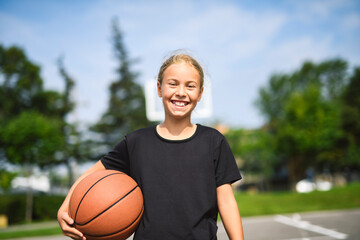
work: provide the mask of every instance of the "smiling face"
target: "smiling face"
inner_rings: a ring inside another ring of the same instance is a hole
[[[165,118],[186,119],[190,119],[191,113],[201,98],[203,90],[200,80],[200,75],[196,69],[191,65],[185,62],[170,65],[164,72],[161,84],[158,80],[157,86],[158,92],[159,97],[162,97],[165,113]]]

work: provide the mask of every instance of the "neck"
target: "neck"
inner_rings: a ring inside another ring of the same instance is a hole
[[[191,119],[179,119],[181,120],[173,119],[166,119],[165,117],[165,121],[163,123],[159,124],[157,129],[159,134],[163,137],[169,139],[177,140],[181,139],[185,139],[191,137],[194,133],[196,129],[196,125],[192,124],[190,120]]]

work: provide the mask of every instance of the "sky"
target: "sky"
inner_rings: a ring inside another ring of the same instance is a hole
[[[256,1],[246,0],[198,1],[184,0],[180,1],[102,0],[36,0],[0,0],[0,44],[6,47],[14,45],[23,48],[30,59],[41,67],[41,72],[46,89],[63,90],[63,81],[59,74],[56,62],[59,57],[64,57],[64,66],[76,82],[74,98],[77,103],[76,110],[71,117],[73,121],[87,124],[95,123],[106,109],[109,95],[108,86],[117,76],[115,70],[117,65],[111,41],[111,20],[118,18],[120,28],[124,35],[124,43],[130,57],[137,60],[131,68],[140,74],[137,80],[143,87],[147,81],[155,78],[163,59],[177,49],[183,49],[195,56],[203,66],[211,83],[211,88],[207,84],[205,91],[211,98],[212,116],[196,121],[202,123],[221,123],[238,128],[259,128],[265,121],[255,104],[260,87],[266,86],[271,75],[277,73],[290,73],[299,68],[304,61],[318,62],[339,57],[347,61],[351,67],[360,66],[360,0],[320,0]]]

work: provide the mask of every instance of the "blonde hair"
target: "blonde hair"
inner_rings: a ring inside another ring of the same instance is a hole
[[[189,55],[187,54],[174,54],[165,60],[160,68],[157,79],[157,81],[161,84],[163,79],[163,75],[166,69],[173,64],[185,63],[189,64],[194,67],[197,72],[199,73],[200,77],[200,87],[203,87],[204,81],[204,73],[203,69],[199,63],[199,62]]]

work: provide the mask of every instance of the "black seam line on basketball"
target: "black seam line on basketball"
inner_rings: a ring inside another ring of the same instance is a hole
[[[135,187],[122,197],[111,205],[105,209],[97,215],[88,221],[84,223],[79,224],[79,223],[76,224],[79,226],[83,226],[89,223],[105,212],[119,202],[127,196],[132,192],[139,186],[137,184]]]
[[[105,178],[106,178],[113,175],[120,174],[125,174],[121,172],[116,172],[118,173],[112,173],[105,176],[95,182],[85,193],[81,199],[77,207],[74,218],[73,221],[74,219],[74,225],[79,225],[76,223],[76,219],[78,211],[83,200],[89,191],[99,182]]]
[[[112,233],[104,235],[94,235],[86,234],[86,236],[93,237],[105,237],[113,235],[123,231],[132,226],[141,216],[144,210],[144,206],[143,206],[135,220],[130,224],[126,227],[122,229]]]

